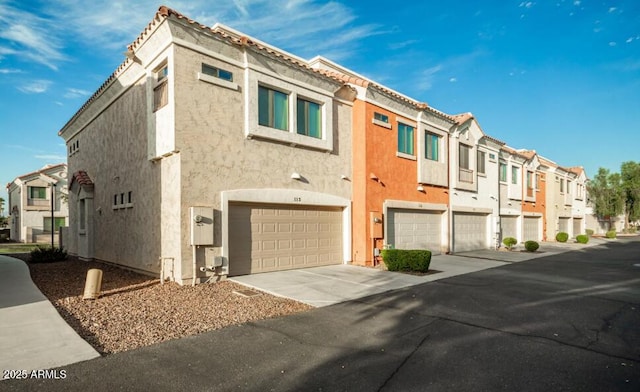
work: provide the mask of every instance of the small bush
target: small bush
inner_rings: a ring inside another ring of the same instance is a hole
[[[517,244],[517,240],[515,238],[511,237],[507,237],[502,240],[503,244],[510,250]]]
[[[589,239],[590,238],[586,235],[579,235],[576,237],[576,241],[579,243],[584,244],[588,243]]]
[[[594,230],[590,229],[586,229],[586,235],[590,237],[593,236],[594,232]]]
[[[539,245],[538,242],[531,240],[527,241],[524,244],[526,251],[530,252],[534,252],[538,250],[539,249]]]
[[[30,263],[48,263],[53,262],[62,261],[67,259],[67,252],[63,248],[53,247],[40,247],[40,246],[30,251]]]
[[[608,238],[616,238],[616,231],[614,230],[609,230],[611,231],[607,231],[605,235],[607,239]]]
[[[564,243],[565,241],[566,243],[569,237],[568,233],[564,232],[560,232],[555,236],[556,241]]]
[[[431,252],[427,250],[413,250],[391,249],[383,249],[381,254],[384,262],[389,271],[427,272],[429,268],[431,257]]]

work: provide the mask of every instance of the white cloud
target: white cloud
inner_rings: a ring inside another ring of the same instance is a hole
[[[580,0],[576,0],[572,3],[574,4],[572,5],[579,6],[581,5],[581,1]]]
[[[416,81],[418,90],[423,91],[429,90],[432,88],[436,74],[443,69],[442,65],[438,64],[438,65],[428,68],[420,72],[420,74]]]
[[[46,92],[52,83],[51,81],[47,80],[36,80],[32,81],[17,88],[24,93],[37,94]]]
[[[616,11],[618,9],[615,7],[610,7],[608,11],[610,13],[612,13]]]
[[[14,7],[4,2],[0,4],[0,37],[11,43],[11,48],[4,48],[0,53],[16,57],[27,62],[35,62],[46,66],[57,71],[56,63],[67,59],[62,52],[61,42],[55,31],[56,24],[50,20],[34,14]]]
[[[23,71],[16,69],[0,69],[0,74],[7,74],[20,73]]]
[[[449,80],[449,82],[453,83],[457,82],[457,78],[453,77],[452,76]]]
[[[388,46],[389,49],[394,50],[402,49],[415,43],[419,43],[419,40],[413,39],[409,40],[395,43],[390,43]]]
[[[616,45],[618,44],[614,41],[612,41],[607,44],[611,47],[617,46]]]
[[[64,94],[64,98],[72,99],[75,98],[86,97],[92,94],[91,93],[91,92],[85,90],[73,88],[67,88],[67,92]]]
[[[526,1],[528,2],[521,2],[519,6],[520,7],[529,8],[534,7],[532,6],[536,4],[535,3],[530,1]]]

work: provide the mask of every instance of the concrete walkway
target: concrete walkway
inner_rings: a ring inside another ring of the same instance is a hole
[[[40,292],[31,279],[28,267],[22,260],[0,255],[0,354],[0,369],[27,370],[49,369],[99,357],[100,355],[68,325],[45,296]]]

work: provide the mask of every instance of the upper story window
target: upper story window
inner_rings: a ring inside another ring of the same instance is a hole
[[[567,194],[571,194],[571,186],[572,182],[569,180],[567,180]]]
[[[155,71],[156,84],[154,88],[154,104],[153,108],[154,112],[167,105],[168,103],[168,65],[165,64]]]
[[[29,189],[28,191],[30,200],[31,199],[46,199],[46,193],[47,188],[45,187],[28,187]]]
[[[506,164],[501,162],[500,164],[499,162],[499,181],[503,182],[507,182],[507,166]]]
[[[224,80],[231,82],[233,82],[233,73],[204,63],[202,63],[202,73],[208,75]]]
[[[398,152],[410,155],[414,155],[414,127],[402,123],[398,123]]]
[[[439,161],[440,136],[429,132],[425,132],[425,158],[430,160]]]
[[[259,110],[258,121],[259,125],[282,130],[288,131],[289,129],[288,121],[289,115],[288,101],[289,95],[280,91],[268,88],[263,86],[258,86],[258,112]]]
[[[318,138],[322,138],[322,120],[321,105],[317,103],[299,98],[297,100],[297,133],[303,135]]]
[[[533,173],[529,171],[527,171],[526,174],[526,182],[527,188],[532,189],[533,187]]]
[[[485,164],[486,160],[486,153],[483,151],[478,151],[477,160],[477,170],[478,174],[485,174],[486,172]]]
[[[564,188],[564,179],[560,179],[560,193],[564,193],[565,189]]]
[[[471,147],[463,144],[459,144],[459,167],[465,169],[469,170],[470,168],[470,153]]]
[[[518,169],[517,167],[512,165],[511,168],[511,180],[512,184],[518,184]]]
[[[374,112],[374,120],[376,120],[385,123],[389,124],[389,118],[387,115],[376,112]]]

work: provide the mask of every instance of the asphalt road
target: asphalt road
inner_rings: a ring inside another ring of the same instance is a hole
[[[20,380],[0,381],[0,390],[67,391],[135,390],[148,391],[498,391],[640,391],[640,240],[622,240],[583,250],[517,263],[364,298],[287,317],[242,325],[63,367],[65,378],[57,380]]]

